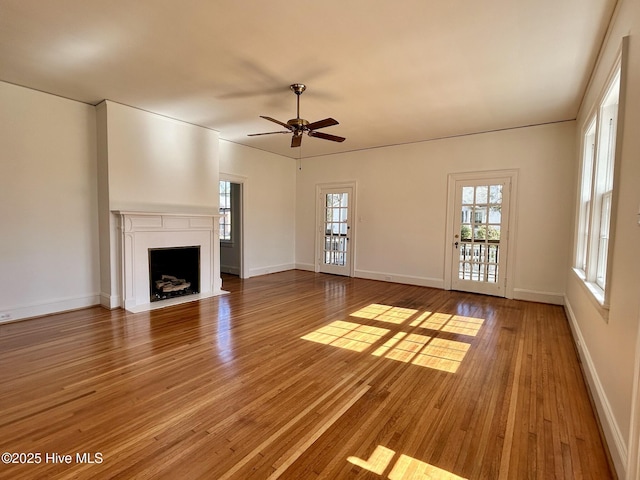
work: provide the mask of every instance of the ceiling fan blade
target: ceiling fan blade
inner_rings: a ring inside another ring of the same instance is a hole
[[[262,118],[278,124],[288,129],[288,130],[292,130],[293,128],[292,126],[288,125],[288,124],[275,119],[267,116],[259,116]]]
[[[307,135],[318,138],[332,141],[337,142],[342,142],[346,139],[343,137],[337,136],[320,132],[313,131],[309,131]]]
[[[289,129],[284,131],[279,131],[260,133],[248,134],[248,136],[257,136],[264,135],[277,134],[286,133],[290,133]]]
[[[322,120],[320,120],[309,124],[305,127],[309,130],[313,130],[330,126],[338,125],[339,123],[338,121],[332,118],[327,118]]]
[[[296,135],[294,134],[292,138],[291,144],[291,148],[301,147],[302,138],[302,135]]]

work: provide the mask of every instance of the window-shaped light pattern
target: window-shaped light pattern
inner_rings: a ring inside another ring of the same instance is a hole
[[[368,353],[374,356],[439,370],[451,373],[455,373],[471,347],[471,343],[461,340],[465,337],[475,337],[484,323],[483,319],[450,314],[373,303],[350,314],[350,321],[336,320],[300,338],[305,340],[341,348],[355,352]]]
[[[397,455],[395,451],[379,444],[366,460],[355,456],[349,456],[346,460],[350,463],[389,480],[416,480],[421,479],[428,480],[468,480],[466,479],[433,465],[427,463],[405,454]]]

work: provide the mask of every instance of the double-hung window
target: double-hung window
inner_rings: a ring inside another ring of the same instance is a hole
[[[220,240],[228,242],[232,241],[231,228],[231,182],[227,181],[219,181],[219,203],[220,225]]]
[[[582,138],[582,163],[578,212],[579,213],[575,264],[576,270],[601,305],[606,306],[606,290],[609,259],[614,185],[614,172],[616,160],[616,135],[618,127],[618,111],[620,91],[620,64],[618,63],[595,112],[588,118]]]

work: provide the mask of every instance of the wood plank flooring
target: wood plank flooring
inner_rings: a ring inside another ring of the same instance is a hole
[[[140,314],[94,308],[0,325],[0,452],[27,454],[13,459],[33,464],[0,464],[0,478],[160,479],[439,479],[612,478],[562,307],[411,286],[293,271],[243,280],[225,276],[226,295]]]

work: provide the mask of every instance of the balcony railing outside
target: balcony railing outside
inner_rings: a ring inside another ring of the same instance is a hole
[[[499,240],[485,240],[480,242],[471,242],[461,241],[459,247],[459,279],[464,280],[477,281],[494,283],[498,282]]]

